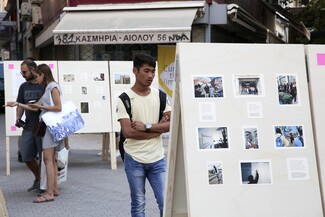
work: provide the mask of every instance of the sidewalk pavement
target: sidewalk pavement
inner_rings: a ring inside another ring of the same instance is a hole
[[[128,184],[123,167],[123,163],[119,157],[117,161],[117,170],[110,170],[110,159],[103,161],[97,154],[102,148],[92,144],[95,140],[93,136],[85,134],[83,135],[83,144],[70,144],[71,150],[69,157],[68,174],[67,181],[59,185],[60,196],[56,197],[54,202],[37,204],[31,203],[36,196],[31,192],[26,191],[32,184],[34,177],[26,165],[17,161],[17,137],[10,137],[10,153],[11,171],[11,175],[6,177],[5,137],[4,114],[0,114],[0,189],[2,189],[6,202],[7,209],[10,217],[55,217],[59,216],[70,217],[96,217],[100,216],[115,217],[126,217],[130,216],[130,200]],[[147,196],[146,217],[155,217],[159,216],[159,211],[149,183],[147,181]],[[80,147],[88,147],[88,149],[80,149]]]

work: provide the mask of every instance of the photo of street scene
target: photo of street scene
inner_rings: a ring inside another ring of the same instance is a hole
[[[258,132],[256,127],[244,127],[243,129],[245,145],[245,149],[259,149],[259,143],[258,136]]]
[[[202,149],[206,150],[211,149],[225,149],[229,148],[228,141],[228,132],[227,127],[210,127],[206,128],[198,128],[199,150],[203,150]]]
[[[233,76],[234,82],[234,95],[237,96],[260,96],[264,95],[264,89],[262,75],[235,75]]]
[[[208,176],[209,184],[212,185],[219,184],[223,184],[222,166],[221,162],[217,161],[213,162],[208,162]]]
[[[255,161],[249,162],[251,161],[247,162],[240,162],[241,180],[241,184],[270,184],[272,183],[271,172],[271,166],[269,161]]]
[[[194,93],[194,97],[197,98],[208,97],[213,98],[217,98],[224,97],[223,86],[223,78],[220,76],[215,76],[197,77],[195,76],[194,78],[193,76]]]
[[[297,88],[297,81],[296,76],[292,75],[280,75],[278,76],[277,77],[277,84],[278,92],[279,104],[282,105],[286,105],[299,104],[299,98]]]
[[[275,144],[276,148],[291,147],[305,147],[304,142],[303,126],[274,126]]]
[[[128,73],[116,73],[115,76],[115,84],[130,84],[131,82],[130,74]]]

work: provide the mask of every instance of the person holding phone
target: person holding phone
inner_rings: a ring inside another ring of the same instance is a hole
[[[19,104],[27,104],[38,101],[43,94],[44,90],[43,86],[38,83],[34,75],[37,65],[32,59],[27,59],[21,63],[21,75],[25,78],[26,82],[22,83],[19,88],[17,97],[16,102],[7,102],[6,106],[13,107],[17,106],[16,111],[16,126],[23,128],[21,140],[21,148],[22,162],[26,163],[27,166],[34,175],[34,181],[32,185],[28,190],[28,192],[32,192],[36,191],[40,189],[40,170],[39,161],[37,160],[37,156],[41,156],[42,149],[41,138],[33,135],[32,132],[35,123],[39,122],[39,117],[40,111],[35,112],[24,108]],[[25,113],[25,121],[20,120]]]

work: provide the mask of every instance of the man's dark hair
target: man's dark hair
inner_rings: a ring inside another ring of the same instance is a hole
[[[22,65],[27,65],[27,66],[30,70],[32,68],[36,69],[37,65],[34,61],[30,59],[28,59],[24,60],[21,64]]]
[[[276,128],[276,133],[278,133],[282,134],[282,132],[280,128]]]
[[[139,53],[135,55],[133,62],[133,67],[134,67],[138,69],[144,65],[144,64],[148,64],[150,66],[155,68],[156,66],[156,60],[151,56],[147,54],[143,53]]]
[[[32,57],[28,57],[24,59],[26,60],[30,60],[35,61],[36,59]]]

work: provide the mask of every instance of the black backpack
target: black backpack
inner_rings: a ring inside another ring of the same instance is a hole
[[[131,121],[132,121],[131,103],[129,97],[124,91],[119,97],[122,101],[129,116]],[[159,89],[160,106],[159,117],[159,122],[163,116],[163,113],[165,109],[166,105],[167,96],[166,93]],[[124,161],[124,152],[125,154],[124,148],[124,144],[125,138],[122,133],[122,129],[120,132],[119,147],[120,154],[123,161]]]

